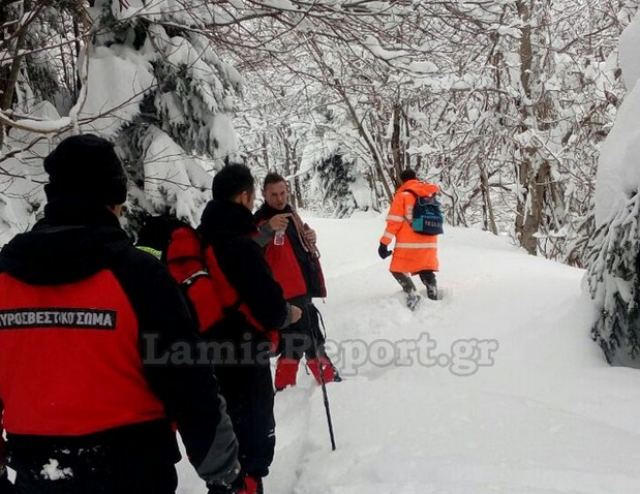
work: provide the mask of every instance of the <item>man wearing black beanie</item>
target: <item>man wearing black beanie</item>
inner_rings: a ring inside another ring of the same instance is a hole
[[[44,167],[49,176],[49,182],[44,188],[49,202],[73,198],[82,199],[90,203],[105,205],[120,205],[126,201],[127,191],[127,177],[112,144],[103,139],[91,134],[84,134],[70,137],[61,142],[58,146],[44,161]]]
[[[232,485],[238,476],[237,442],[210,367],[172,364],[170,349],[179,344],[182,357],[187,349],[196,352],[197,338],[195,324],[177,286],[160,262],[134,248],[117,221],[127,194],[126,175],[111,143],[92,134],[66,138],[43,162],[50,181],[44,188],[48,200],[44,217],[30,232],[16,236],[0,253],[0,409],[4,408],[0,430],[6,430],[8,465],[17,472],[15,493],[70,494],[172,494],[178,488],[175,464],[180,457],[172,424],[176,424],[194,468],[209,485],[233,492]],[[4,459],[0,457],[0,475],[4,470]]]

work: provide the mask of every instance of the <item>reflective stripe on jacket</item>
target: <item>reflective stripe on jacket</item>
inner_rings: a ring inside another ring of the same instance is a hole
[[[437,185],[421,182],[417,180],[409,180],[402,185],[396,193],[386,219],[387,221],[386,229],[379,241],[387,246],[395,239],[395,245],[390,270],[393,272],[414,273],[424,270],[438,271],[439,267],[437,252],[437,236],[423,235],[414,231],[411,225],[413,217],[413,209],[416,199],[410,191],[421,197],[428,196],[438,193],[439,189]]]

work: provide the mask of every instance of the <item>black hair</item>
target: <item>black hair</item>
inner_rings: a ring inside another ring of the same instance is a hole
[[[243,164],[229,164],[223,168],[214,176],[212,184],[212,196],[214,200],[225,201],[229,201],[234,199],[238,195],[245,191],[253,193],[255,189],[254,184],[254,179],[249,168]]]
[[[407,168],[400,173],[400,178],[403,183],[409,180],[416,179],[417,177],[416,172],[412,169]]]
[[[284,182],[286,183],[286,179],[281,175],[275,172],[269,172],[265,177],[263,183],[263,189],[265,189],[268,185],[277,183]]]

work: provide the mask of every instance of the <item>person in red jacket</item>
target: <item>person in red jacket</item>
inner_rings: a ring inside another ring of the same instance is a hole
[[[407,295],[407,307],[414,308],[420,299],[410,275],[418,275],[426,287],[428,299],[437,300],[437,287],[435,274],[439,268],[437,245],[437,236],[420,234],[413,230],[411,223],[416,197],[431,197],[438,193],[440,188],[436,185],[419,181],[414,170],[406,169],[400,175],[402,182],[395,195],[387,217],[386,228],[380,240],[378,252],[382,260],[393,254],[390,270],[392,274]],[[395,247],[392,252],[387,248],[395,238]]]
[[[127,192],[125,172],[110,142],[92,135],[80,135],[64,139],[43,163],[50,180],[44,189],[48,200],[43,217],[30,232],[18,235],[0,252],[0,402],[4,408],[1,425],[6,432],[9,466],[16,471],[16,494],[172,494],[178,488],[175,464],[180,458],[175,428],[179,431],[191,464],[213,492],[236,492],[235,483],[239,480],[238,443],[210,366],[194,366],[172,358],[174,347],[197,354],[199,342],[196,325],[175,282],[160,262],[134,247],[118,221]]]
[[[285,180],[280,174],[270,173],[265,177],[263,188],[264,203],[253,215],[261,233],[255,240],[264,248],[265,257],[282,289],[285,297],[290,304],[303,307],[303,316],[299,323],[290,326],[282,332],[279,358],[277,364],[275,378],[275,389],[279,390],[295,385],[300,360],[305,354],[308,366],[318,383],[338,381],[340,377],[324,350],[324,337],[320,329],[318,312],[312,302],[312,297],[326,297],[326,289],[316,244],[316,233],[299,216],[289,203],[288,187]]]

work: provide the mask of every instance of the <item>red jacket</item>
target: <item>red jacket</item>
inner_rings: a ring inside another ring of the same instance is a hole
[[[273,272],[273,276],[283,289],[284,295],[287,300],[300,296],[317,297],[326,297],[326,288],[324,278],[315,247],[308,244],[304,239],[303,225],[297,214],[290,206],[280,212],[264,203],[254,215],[256,222],[261,229],[259,243],[263,245],[265,258]],[[265,233],[265,226],[269,219],[278,214],[287,213],[292,214],[282,245],[275,245],[273,232],[269,231]]]
[[[289,300],[295,297],[306,295],[308,290],[306,282],[301,268],[294,251],[291,240],[285,234],[284,245],[274,245],[273,240],[265,245],[265,258],[272,270],[274,277],[283,289],[285,299]]]
[[[81,281],[55,286],[36,286],[25,283],[6,273],[0,274],[0,396],[6,405],[4,426],[9,433],[36,435],[79,435],[93,433],[120,426],[165,418],[163,403],[152,392],[143,375],[138,343],[138,322],[132,307],[114,275],[109,270],[103,270]]]
[[[105,208],[78,201],[60,201],[47,204],[44,218],[32,231],[17,236],[0,251],[0,402],[4,408],[3,426],[6,431],[10,459],[19,476],[41,468],[40,457],[53,458],[60,449],[80,450],[109,443],[110,459],[129,453],[128,442],[140,444],[133,456],[142,455],[150,461],[177,461],[180,456],[175,436],[169,424],[175,421],[190,459],[205,480],[228,475],[227,466],[235,468],[237,442],[219,396],[217,383],[209,368],[176,362],[171,356],[176,347],[197,356],[199,342],[196,327],[177,285],[159,261],[133,247],[115,216]]]

